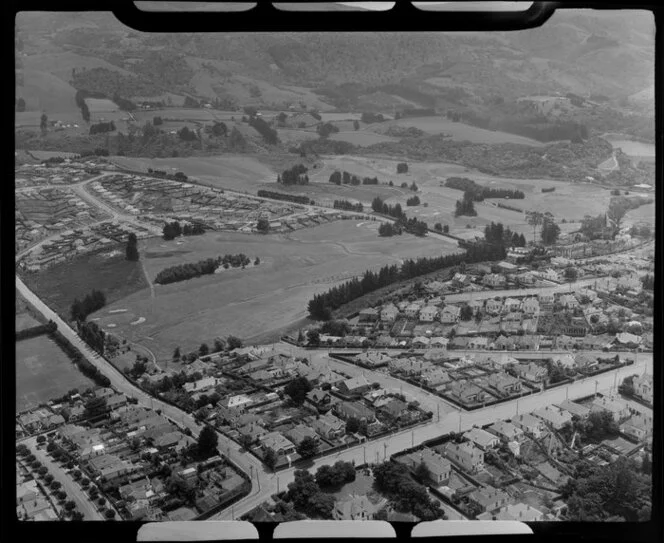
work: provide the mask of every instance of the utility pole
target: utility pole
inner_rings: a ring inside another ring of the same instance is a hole
[[[386,454],[387,446],[387,442],[384,442],[384,461],[386,461]]]
[[[441,421],[440,420],[440,405],[441,404],[437,403],[437,422]]]
[[[366,463],[366,446],[363,446],[363,450],[364,464],[366,465],[367,461]]]
[[[411,447],[414,447],[414,428],[411,432]]]
[[[279,477],[277,474],[277,494],[281,493],[280,492],[279,481]]]

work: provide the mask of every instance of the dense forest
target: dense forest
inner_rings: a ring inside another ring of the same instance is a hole
[[[309,183],[309,179],[307,174],[308,168],[302,164],[298,164],[289,169],[284,170],[281,175],[278,175],[277,179],[277,183],[285,185],[305,185]]]
[[[355,203],[345,200],[335,200],[333,206],[335,209],[339,209],[348,211],[363,212],[365,208],[361,202]]]
[[[349,302],[378,289],[400,281],[409,279],[464,263],[472,263],[485,261],[502,260],[505,256],[505,250],[502,245],[484,244],[473,244],[467,246],[466,252],[430,258],[407,259],[400,267],[396,265],[388,265],[383,267],[377,272],[366,270],[361,279],[357,278],[352,279],[321,294],[315,295],[308,305],[309,314],[313,318],[319,320],[329,320],[334,310]]]
[[[102,308],[106,303],[105,295],[101,291],[93,290],[81,300],[75,299],[71,306],[70,312],[72,321],[84,321],[88,315]]]

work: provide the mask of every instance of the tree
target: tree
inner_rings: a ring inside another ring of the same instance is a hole
[[[99,497],[97,501],[98,505],[101,507],[105,506],[106,504],[106,499],[103,497]]]
[[[559,226],[555,223],[551,217],[544,216],[541,232],[541,236],[542,242],[546,245],[551,245],[556,243],[560,234],[560,230]]]
[[[139,261],[139,253],[137,247],[137,238],[136,234],[132,232],[128,236],[126,248],[126,260],[133,261]]]
[[[104,512],[104,516],[108,519],[114,519],[116,515],[116,513],[114,509],[110,509],[110,508]]]
[[[65,510],[70,512],[74,510],[76,507],[76,505],[74,501],[70,500],[68,500],[64,505]]]
[[[48,127],[48,117],[44,112],[41,116],[40,121],[40,128],[42,135],[45,135],[47,131]]]
[[[434,225],[434,229],[439,232],[441,232],[443,231],[443,227],[441,223],[437,223]]]
[[[570,266],[566,268],[564,272],[564,276],[567,280],[574,281],[576,280],[578,276],[578,272],[576,268]]]
[[[174,350],[172,357],[173,360],[179,360],[181,356],[181,351],[179,346],[177,346]]]
[[[17,99],[16,110],[18,112],[24,112],[26,109],[26,104],[25,100],[21,97]]]
[[[306,377],[298,377],[288,383],[284,389],[285,394],[289,396],[292,404],[295,406],[299,406],[303,404],[306,398],[307,393],[311,391],[313,387]]]
[[[320,343],[320,332],[317,330],[310,330],[307,334],[308,344],[312,346],[318,346]]]
[[[606,216],[612,238],[615,238],[620,231],[623,219],[625,215],[630,208],[630,203],[628,199],[623,197],[613,198],[610,201]]]
[[[273,449],[267,449],[263,457],[263,461],[270,470],[274,470],[277,460],[277,456]]]
[[[50,485],[54,480],[54,479],[53,475],[49,474],[46,474],[44,477],[44,482],[48,485]]]
[[[354,120],[353,123],[354,130],[359,130],[360,126],[359,122],[358,120]]]
[[[230,335],[227,339],[226,343],[229,350],[233,351],[232,350],[241,348],[243,344],[242,345],[242,341],[238,338],[234,336]]]
[[[460,316],[461,320],[466,321],[468,321],[472,319],[473,315],[473,311],[472,307],[468,305],[463,305],[460,311]]]
[[[307,436],[298,444],[297,449],[298,454],[303,458],[307,458],[315,455],[318,449],[318,445],[315,439],[309,436]]]
[[[420,483],[425,484],[432,479],[430,470],[424,462],[420,462],[417,466],[414,471],[414,475]]]
[[[48,473],[48,468],[44,467],[46,466],[40,466],[37,471],[39,475],[43,477],[44,476]]]
[[[537,242],[536,241],[536,231],[538,226],[541,225],[544,219],[544,215],[542,212],[534,211],[527,211],[526,214],[527,221],[529,225],[533,226],[533,243]]]
[[[205,459],[217,454],[218,437],[216,431],[211,427],[206,425],[201,431],[198,439],[196,451],[199,458]]]
[[[270,227],[269,226],[269,222],[266,218],[262,218],[257,221],[256,229],[261,233],[268,233]]]
[[[399,163],[397,164],[397,168],[396,170],[397,174],[407,173],[408,171],[408,164],[406,163]]]
[[[42,444],[46,441],[46,437],[43,435],[39,435],[36,440],[38,444]]]
[[[199,356],[204,356],[210,353],[209,348],[207,344],[206,343],[202,343],[199,348],[198,352]]]

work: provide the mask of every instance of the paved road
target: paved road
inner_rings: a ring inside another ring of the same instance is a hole
[[[54,479],[60,482],[63,490],[67,493],[68,498],[75,502],[78,510],[83,514],[84,520],[104,520],[103,516],[97,509],[92,501],[80,487],[79,485],[74,482],[67,472],[50,457],[44,448],[37,448],[36,437],[26,439],[23,443],[27,445],[35,456],[44,466],[48,468],[50,474],[53,475]]]
[[[504,419],[509,419],[517,413],[524,413],[545,405],[561,402],[567,398],[574,399],[590,395],[595,392],[595,381],[597,381],[597,392],[609,393],[615,384],[619,384],[624,377],[646,370],[652,372],[652,353],[639,353],[636,364],[619,369],[615,371],[572,383],[568,386],[550,390],[518,400],[514,400],[468,413],[450,409],[450,405],[439,398],[441,406],[439,419],[434,408],[434,419],[428,424],[373,441],[315,460],[310,470],[314,471],[323,465],[328,465],[340,460],[362,464],[366,462],[382,461],[397,452],[451,432],[466,431],[474,425],[480,426]],[[262,478],[260,491],[240,501],[231,509],[227,509],[214,516],[210,520],[229,520],[243,515],[267,499],[275,492],[286,489],[289,482],[293,482],[295,469],[291,468],[269,475],[268,485]],[[419,391],[420,395],[415,397],[421,402],[430,402],[429,394],[415,387],[414,392]],[[327,356],[323,353],[313,354],[309,351],[301,350],[315,364],[314,359]],[[282,346],[283,352],[290,352],[290,346]],[[302,356],[299,351],[292,350],[295,356]],[[366,370],[368,379],[370,373]]]
[[[68,325],[21,281],[17,275],[16,280],[16,287],[23,296],[39,311],[48,319],[52,320],[58,325],[58,331],[80,350],[83,355],[105,375],[109,378],[113,387],[120,392],[137,399],[139,404],[152,409],[160,409],[163,415],[169,418],[181,426],[190,429],[196,437],[202,428],[189,414],[148,394],[128,381],[123,374],[110,363],[88,347]],[[222,434],[218,432],[219,452],[227,456],[241,469],[247,473],[259,478],[267,478],[267,472],[262,463],[252,455],[240,451],[237,444]],[[257,489],[254,485],[252,492]]]

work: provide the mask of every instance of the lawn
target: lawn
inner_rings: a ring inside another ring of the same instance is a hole
[[[93,386],[93,382],[87,379],[51,339],[44,335],[30,339],[16,342],[16,404],[17,412],[25,410],[64,394],[73,388],[83,389]]]
[[[398,141],[398,138],[383,135],[368,131],[359,131],[348,131],[335,133],[330,135],[328,139],[348,142],[354,145],[361,146],[369,146],[377,143]]]
[[[351,495],[367,496],[372,502],[377,503],[382,498],[373,488],[373,477],[369,475],[365,475],[362,471],[356,471],[356,480],[342,486],[341,488],[333,492],[329,491],[327,493],[333,496],[336,501],[342,501],[348,499]]]
[[[161,360],[170,357],[175,347],[180,346],[184,353],[197,347],[203,342],[211,343],[217,336],[236,335],[246,340],[254,341],[307,317],[307,303],[315,293],[321,292],[370,268],[375,269],[387,264],[398,263],[404,258],[454,252],[457,245],[432,238],[418,238],[408,235],[392,238],[378,238],[376,222],[340,221],[284,235],[257,236],[248,234],[220,233],[184,239],[179,243],[153,239],[149,241],[149,250],[141,250],[142,259],[151,278],[166,267],[185,262],[192,262],[226,253],[244,253],[252,259],[260,256],[261,265],[243,270],[231,270],[182,282],[155,286],[155,297],[151,298],[149,288],[134,292],[92,315],[103,328],[145,345]],[[126,311],[110,313],[121,309]]]
[[[102,251],[84,255],[74,260],[59,264],[35,274],[27,274],[22,277],[25,282],[44,302],[61,315],[68,319],[71,305],[76,298],[81,299],[94,289],[100,290],[106,295],[107,303],[111,303],[148,286],[141,268],[141,264],[125,260],[121,246],[113,250],[106,249]],[[139,244],[139,251],[143,245]]]

